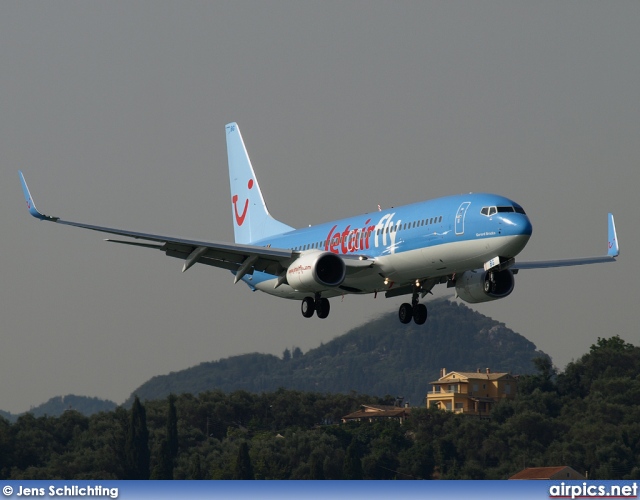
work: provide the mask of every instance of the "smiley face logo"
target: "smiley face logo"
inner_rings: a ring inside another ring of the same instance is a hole
[[[232,201],[234,208],[234,213],[237,225],[242,226],[248,211],[249,199],[246,199],[245,201],[243,210],[241,214],[238,211],[237,203],[238,201],[238,194],[232,196]],[[254,183],[253,179],[249,179],[247,186],[250,191],[253,187]]]

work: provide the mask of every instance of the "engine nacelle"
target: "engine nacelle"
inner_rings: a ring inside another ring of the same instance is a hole
[[[490,301],[500,299],[506,297],[511,294],[514,288],[515,282],[513,273],[508,269],[501,271],[486,271],[480,269],[472,271],[466,271],[456,279],[456,292],[458,297],[469,303],[477,303]]]
[[[318,292],[330,288],[337,287],[344,281],[346,274],[346,266],[342,258],[331,252],[310,251],[296,259],[289,267],[287,271],[287,281],[290,286],[297,291],[310,292]]]

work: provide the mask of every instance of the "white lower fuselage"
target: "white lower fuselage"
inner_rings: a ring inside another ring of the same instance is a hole
[[[510,257],[517,255],[525,246],[531,235],[513,235],[450,242],[404,252],[385,255],[376,258],[376,267],[380,268],[380,273],[358,272],[348,275],[342,285],[351,289],[356,289],[363,294],[389,291],[395,286],[420,279],[431,279],[453,275],[469,270],[482,268],[484,263],[498,255]],[[247,283],[256,289],[275,296],[292,299],[302,299],[310,293],[296,291],[286,283],[274,289],[277,279],[263,273],[257,273],[255,277],[247,276]],[[323,290],[322,295],[327,298],[344,295],[346,290],[339,288]]]

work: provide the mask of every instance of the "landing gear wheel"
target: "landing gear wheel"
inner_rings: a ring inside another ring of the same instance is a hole
[[[417,304],[413,309],[413,320],[417,325],[421,325],[425,323],[427,318],[428,313],[427,308],[424,304]]]
[[[489,279],[486,279],[484,283],[484,291],[485,293],[489,293],[491,290],[491,283]]]
[[[408,324],[411,320],[413,316],[413,308],[410,304],[406,303],[404,303],[400,306],[399,311],[399,316],[400,322],[404,324]]]
[[[302,301],[301,306],[301,310],[303,317],[308,318],[312,317],[315,311],[315,300],[311,297],[305,297]]]
[[[329,316],[330,308],[330,304],[328,298],[320,298],[315,301],[316,314],[319,318],[323,319]]]

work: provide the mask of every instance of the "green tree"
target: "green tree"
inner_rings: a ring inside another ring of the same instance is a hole
[[[136,395],[132,408],[130,421],[125,446],[126,472],[127,479],[149,479],[150,470],[149,432],[147,428],[146,417],[146,410]]]
[[[189,473],[188,479],[197,480],[201,480],[205,478],[203,470],[201,460],[202,462],[201,456],[198,452],[192,455],[189,464],[189,469],[188,473]]]
[[[159,456],[156,465],[153,470],[151,475],[151,479],[158,480],[169,480],[173,479],[173,475],[174,465],[170,450],[169,440],[163,439],[160,444]]]
[[[168,450],[172,460],[173,461],[178,457],[178,423],[177,412],[175,404],[176,397],[171,393],[168,398],[169,408],[168,408],[167,431],[167,438]]]
[[[247,480],[254,479],[254,474],[250,456],[249,453],[249,448],[247,442],[243,441],[240,445],[237,456],[233,473],[233,479]]]
[[[636,348],[631,344],[626,342],[617,335],[612,337],[607,339],[598,337],[596,344],[592,344],[590,348],[590,353],[594,353],[602,349],[610,349],[616,351],[630,351]]]
[[[607,339],[598,338],[597,343],[591,346],[590,352],[584,355],[577,361],[568,364],[564,372],[558,376],[558,390],[561,395],[584,398],[589,394],[592,385],[597,379],[602,378],[626,377],[635,378],[640,367],[640,348],[627,343],[617,335]]]
[[[347,448],[344,460],[343,471],[344,478],[347,479],[358,480],[363,478],[363,474],[360,449],[361,447],[357,440],[353,439]]]
[[[7,479],[9,476],[9,468],[12,462],[12,455],[13,441],[11,437],[11,426],[7,420],[1,417],[0,418],[0,479]]]

